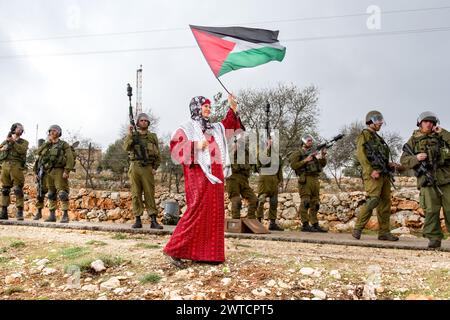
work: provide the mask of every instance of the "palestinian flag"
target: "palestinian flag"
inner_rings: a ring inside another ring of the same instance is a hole
[[[219,77],[231,71],[239,69],[253,67],[272,61],[282,61],[285,55],[286,48],[280,45],[278,38],[278,31],[240,27],[210,27],[189,25],[204,56],[216,77]]]

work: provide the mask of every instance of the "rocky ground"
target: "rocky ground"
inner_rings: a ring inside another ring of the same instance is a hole
[[[169,265],[161,251],[169,236],[132,235],[74,230],[65,230],[16,226],[0,226],[0,299],[232,299],[450,299],[450,253],[435,251],[416,251],[274,241],[226,239],[227,262],[220,265],[190,263],[186,269],[181,270]]]

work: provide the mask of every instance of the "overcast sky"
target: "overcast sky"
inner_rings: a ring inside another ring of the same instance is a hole
[[[151,108],[160,119],[158,134],[170,133],[189,117],[188,106],[191,96],[202,95],[210,97],[222,89],[214,77],[197,46],[188,25],[235,25],[280,30],[280,42],[288,48],[283,63],[273,62],[258,67],[231,72],[220,78],[234,93],[244,88],[272,87],[280,83],[293,83],[301,88],[314,83],[320,90],[320,131],[323,136],[332,137],[344,124],[363,119],[367,111],[376,108],[383,113],[388,124],[387,130],[398,132],[406,139],[415,127],[415,120],[421,111],[430,110],[438,114],[444,127],[450,127],[450,61],[450,28],[437,32],[415,33],[410,32],[397,35],[345,37],[360,34],[374,35],[387,32],[450,27],[450,10],[448,0],[343,0],[339,1],[323,0],[231,0],[223,1],[203,0],[177,1],[117,0],[0,0],[0,134],[5,136],[13,122],[23,122],[26,131],[24,137],[34,146],[36,142],[36,126],[39,125],[38,138],[45,137],[45,130],[53,123],[61,125],[64,133],[70,131],[89,137],[105,148],[119,137],[120,127],[127,122],[128,113],[127,82],[135,86],[136,68],[143,64],[143,109]],[[381,8],[381,29],[368,29],[366,9],[373,4]],[[123,34],[57,39],[61,37],[109,33]],[[95,53],[115,50],[130,50],[122,53]],[[129,49],[159,48],[155,50],[133,51]],[[432,10],[405,11],[422,8],[441,8]],[[72,53],[91,53],[87,54],[67,55]],[[146,30],[160,31],[137,33]],[[336,18],[317,19],[329,16]]]

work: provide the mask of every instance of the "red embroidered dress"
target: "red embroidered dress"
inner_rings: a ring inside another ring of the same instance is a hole
[[[211,184],[199,164],[191,164],[193,153],[186,155],[186,150],[190,150],[196,142],[189,140],[183,130],[178,129],[172,139],[170,145],[172,157],[183,165],[187,209],[178,223],[169,241],[164,248],[165,253],[175,258],[186,259],[197,261],[221,262],[225,261],[224,244],[224,183]],[[223,182],[224,180],[222,158],[214,137],[205,134],[204,137],[208,140],[211,159],[211,173]],[[240,120],[230,108],[225,118],[221,121],[225,129],[240,129]]]

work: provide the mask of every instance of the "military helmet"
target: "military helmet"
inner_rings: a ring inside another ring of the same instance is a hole
[[[373,110],[371,111],[369,111],[366,116],[366,124],[376,123],[384,120],[384,118],[380,111]]]
[[[137,122],[138,124],[140,120],[143,119],[147,120],[150,124],[150,117],[145,113],[140,113],[137,117]]]
[[[312,135],[310,134],[304,134],[301,138],[303,144],[306,144],[309,139],[311,139],[314,143],[314,139]]]
[[[62,130],[60,126],[58,125],[51,125],[48,130],[49,134],[51,130],[56,130],[58,133],[58,137],[61,137],[62,133]]]
[[[23,130],[21,130],[23,134],[24,129],[23,125],[20,123],[14,123],[11,127],[10,131],[11,133],[15,133],[16,128],[19,127]]]
[[[422,112],[417,119],[417,126],[420,126],[421,122],[427,120],[433,122],[437,125],[440,123],[439,119],[436,114],[432,113],[434,112],[427,111],[426,112]]]

